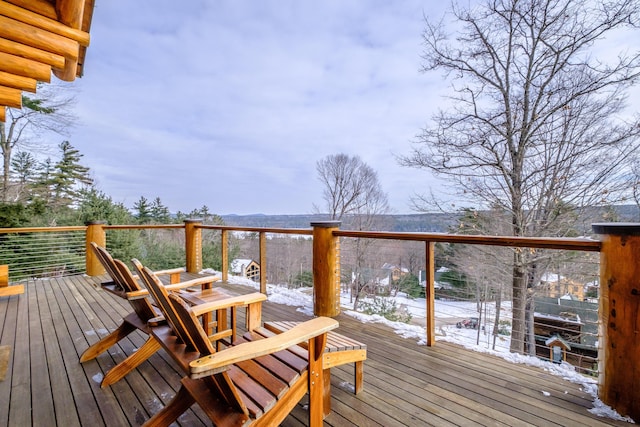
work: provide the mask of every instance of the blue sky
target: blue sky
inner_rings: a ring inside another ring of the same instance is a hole
[[[314,204],[322,205],[322,188],[317,177],[316,162],[330,154],[358,155],[377,172],[394,213],[411,213],[410,196],[447,188],[425,171],[400,167],[394,156],[408,154],[413,140],[441,104],[450,84],[437,72],[421,74],[422,34],[425,14],[435,21],[441,17],[448,2],[421,0],[328,0],[318,1],[286,0],[170,0],[98,0],[95,7],[84,77],[73,82],[78,122],[68,140],[84,155],[84,164],[90,167],[99,189],[130,208],[142,195],[150,200],[159,197],[170,210],[188,212],[204,205],[217,214],[302,214],[312,212]],[[613,56],[624,44],[635,49],[638,44],[622,33],[612,35],[596,54]],[[638,106],[639,89],[629,98]]]
[[[84,156],[84,163],[91,168],[99,189],[130,208],[141,196],[151,199],[157,196],[173,211],[188,211],[205,205],[218,214],[290,214],[311,212],[313,203],[320,204],[322,191],[315,169],[316,161],[330,154],[343,153],[358,155],[375,170],[395,212],[410,212],[409,196],[427,189],[432,181],[426,172],[400,167],[393,156],[407,153],[412,139],[427,122],[438,102],[439,77],[420,73],[421,36],[424,13],[442,12],[427,1],[247,1],[156,1],[104,0],[96,2],[84,77],[75,81],[77,125],[68,139]]]

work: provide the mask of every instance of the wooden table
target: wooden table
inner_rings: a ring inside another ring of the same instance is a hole
[[[194,306],[211,303],[219,303],[226,306],[220,309],[216,309],[216,321],[212,322],[212,312],[203,313],[202,317],[203,327],[210,337],[214,327],[216,331],[215,334],[221,336],[232,336],[231,341],[235,340],[237,328],[236,329],[237,311],[238,307],[247,307],[246,320],[246,329],[250,332],[261,325],[262,301],[267,298],[259,293],[255,293],[240,295],[232,293],[219,287],[215,287],[196,291],[191,291],[183,290],[178,293],[185,301]],[[231,312],[231,328],[228,327],[228,307]]]

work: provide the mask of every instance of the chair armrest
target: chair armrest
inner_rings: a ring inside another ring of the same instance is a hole
[[[187,270],[183,267],[178,268],[169,269],[154,271],[154,274],[158,276],[163,275],[179,273],[182,273],[186,271]]]
[[[158,326],[162,324],[166,324],[166,320],[164,316],[161,315],[147,320],[147,325],[153,327]]]
[[[125,298],[130,301],[133,300],[145,298],[149,296],[149,293],[147,289],[140,289],[142,290],[128,292],[124,293]]]
[[[192,312],[197,316],[220,309],[224,309],[236,306],[241,306],[256,303],[260,303],[266,301],[267,299],[266,295],[258,292],[236,296],[231,296],[220,300],[196,305],[191,307]]]
[[[178,290],[199,285],[220,281],[220,277],[214,276],[207,276],[201,277],[196,278],[186,281],[174,284],[164,285],[164,286],[167,291],[171,291]]]
[[[280,334],[267,338],[240,344],[190,362],[190,377],[194,379],[200,378],[227,370],[229,365],[280,351],[323,334],[338,327],[338,321],[327,317],[318,317],[295,326],[291,329]]]
[[[220,278],[215,276],[207,276],[189,280],[184,282],[163,286],[169,291],[178,290],[191,287],[208,283],[212,283],[220,280]],[[141,290],[128,292],[123,295],[129,300],[134,300],[144,298],[150,295],[147,289],[143,289]]]
[[[183,267],[179,267],[179,268],[168,269],[162,270],[153,271],[153,272],[156,276],[167,275],[171,275],[176,274],[183,273],[187,270]],[[138,274],[132,274],[132,277],[137,280],[141,280]]]

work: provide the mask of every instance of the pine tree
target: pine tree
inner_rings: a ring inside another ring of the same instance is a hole
[[[69,207],[78,202],[80,198],[80,190],[92,185],[93,181],[89,174],[89,168],[80,164],[80,160],[84,156],[67,141],[63,141],[59,146],[61,153],[61,160],[55,165],[51,180],[52,199],[50,204],[54,207]]]
[[[142,195],[139,200],[134,204],[134,208],[135,212],[134,214],[139,224],[144,224],[150,222],[152,218],[151,209],[150,205],[147,199]]]
[[[17,202],[24,201],[29,195],[29,188],[34,184],[38,170],[38,163],[34,156],[30,153],[25,151],[17,152],[11,162],[11,177],[14,182],[15,194],[13,201]]]
[[[170,223],[171,216],[168,207],[163,205],[159,197],[156,197],[151,205],[151,216],[154,221],[160,224],[166,224]]]

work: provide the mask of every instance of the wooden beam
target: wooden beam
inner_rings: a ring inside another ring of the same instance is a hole
[[[82,24],[85,4],[85,0],[56,0],[56,8],[58,16],[58,20],[62,23],[74,29],[80,29]]]
[[[56,20],[58,19],[54,4],[47,0],[6,0],[6,2],[20,7],[28,10],[42,16],[52,19]]]
[[[0,122],[5,122],[6,120],[6,107],[4,106],[0,106]]]
[[[64,22],[60,22],[57,13],[55,18],[48,17],[46,15],[28,10],[0,0],[0,15],[46,31],[75,41],[84,46],[88,46],[90,42],[90,36],[88,32],[79,30],[82,20],[82,16],[80,16],[80,20],[77,26],[71,27]],[[71,14],[63,18],[73,20],[78,18],[73,16],[77,11],[79,7],[84,11],[84,1],[82,1],[82,7],[72,5],[62,6],[65,14]],[[71,3],[67,1],[64,3]]]
[[[64,68],[60,69],[53,69],[53,74],[61,80],[69,82],[74,80],[77,74],[77,70],[78,64],[77,59],[69,59],[65,59],[65,64]]]
[[[13,19],[0,15],[0,37],[8,39],[40,49],[62,55],[66,58],[77,60],[79,52],[79,46],[78,42],[70,39]]]
[[[22,107],[22,92],[18,89],[0,86],[0,105],[2,105],[14,108],[21,109]]]
[[[49,65],[53,68],[63,69],[65,65],[65,59],[63,56],[59,55],[9,40],[0,37],[0,52],[2,52],[29,59]]]
[[[36,83],[37,83],[35,79],[17,75],[0,71],[0,86],[4,86],[23,90],[34,93],[36,92]]]
[[[31,60],[2,52],[0,52],[0,70],[5,72],[35,79],[42,82],[51,82],[51,67],[47,65]]]

